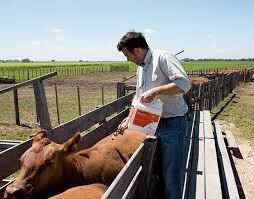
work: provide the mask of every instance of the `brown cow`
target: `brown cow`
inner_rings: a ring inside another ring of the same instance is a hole
[[[107,188],[105,185],[97,183],[93,184],[80,186],[69,189],[62,193],[55,196],[48,198],[51,199],[100,199],[107,189]]]
[[[191,83],[193,85],[197,85],[201,83],[206,83],[210,80],[208,78],[204,77],[190,77]]]
[[[47,133],[45,130],[41,130],[35,135],[32,146],[21,156],[21,170],[19,175],[13,183],[6,188],[5,197],[6,199],[19,198],[42,198],[49,195],[54,195],[72,187],[94,183],[101,183],[109,186],[113,180],[134,152],[147,136],[142,133],[126,129],[123,135],[118,135],[113,140],[111,135],[103,139],[92,147],[75,153],[74,152],[77,148],[80,138],[80,133],[78,133],[63,144],[58,144],[53,142],[47,138]]]
[[[236,73],[241,74],[243,74],[243,71],[245,70],[241,69],[223,69],[215,71],[210,71],[209,74],[218,74],[223,75]]]

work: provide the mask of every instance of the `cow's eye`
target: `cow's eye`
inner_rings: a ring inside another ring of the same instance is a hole
[[[18,160],[18,161],[22,167],[23,163],[20,157]]]

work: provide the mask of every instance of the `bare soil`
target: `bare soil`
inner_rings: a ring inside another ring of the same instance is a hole
[[[136,74],[134,73],[136,72],[104,72],[102,73],[88,74],[80,76],[73,77],[61,79],[54,79],[46,80],[45,82],[45,86],[51,86],[57,84],[57,85],[72,86],[83,86],[91,88],[96,87],[99,85],[102,85],[106,87],[115,87],[117,82],[123,81],[124,80]],[[130,83],[134,83],[136,82],[136,78],[134,77],[128,81],[126,82]]]
[[[241,183],[242,186],[244,191],[245,197],[249,199],[254,198],[254,184],[252,180],[254,179],[254,152],[253,147],[251,147],[247,141],[238,141],[238,145],[240,150],[243,157],[243,159],[239,159],[233,156],[233,158]]]
[[[245,198],[250,199],[254,198],[254,184],[252,180],[254,179],[254,148],[252,145],[251,141],[239,138],[240,137],[235,136],[235,139],[237,143],[243,159],[238,158],[233,155],[232,154],[233,161],[235,165],[237,172],[238,177],[239,175],[240,182],[239,187],[240,185],[243,190],[244,194],[240,197],[242,198],[247,197]],[[231,123],[222,120],[218,120],[222,128],[223,133],[226,129],[231,131],[232,133],[236,132],[236,129],[235,124]]]
[[[245,95],[247,94],[248,95],[254,96],[254,82],[250,82],[252,83],[246,83],[242,85],[241,86],[239,89],[239,93],[241,93]]]
[[[91,89],[97,88],[98,86],[111,87],[116,87],[117,82],[119,82],[123,81],[128,78],[135,75],[135,72],[102,72],[104,73],[99,73],[87,74],[79,76],[72,77],[60,79],[55,79],[53,78],[46,80],[43,81],[45,87],[49,87],[57,85],[60,86],[69,87],[80,86],[85,87]],[[127,83],[131,84],[135,84],[136,82],[136,77],[134,77],[126,81]],[[16,84],[0,84],[0,89],[6,88]],[[31,85],[26,87],[24,88],[30,88],[33,86]],[[25,89],[24,92],[26,91]]]

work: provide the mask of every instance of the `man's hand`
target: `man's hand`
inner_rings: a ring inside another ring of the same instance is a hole
[[[125,118],[119,126],[122,130],[123,131],[128,128],[129,118],[128,116],[127,118]]]
[[[145,103],[151,103],[154,99],[156,96],[156,91],[155,89],[151,89],[147,91],[142,94],[139,98],[140,102]]]
[[[117,129],[118,130],[114,132],[113,135],[115,136],[119,134],[123,134],[124,130],[128,128],[129,118],[130,117],[126,117],[120,124]]]

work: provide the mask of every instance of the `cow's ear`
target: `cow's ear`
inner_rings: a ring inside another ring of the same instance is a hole
[[[34,140],[33,138],[33,143],[40,141],[42,139],[47,137],[47,131],[43,129],[37,129],[35,133]]]
[[[71,138],[63,144],[64,146],[64,152],[66,152],[68,154],[76,151],[77,150],[81,135],[80,136],[80,132],[77,133]]]

